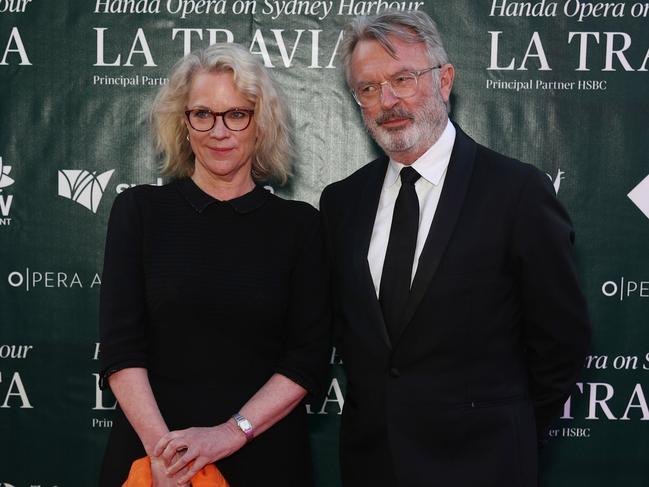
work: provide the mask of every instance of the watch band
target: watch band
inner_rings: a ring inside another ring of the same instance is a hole
[[[246,442],[250,442],[254,437],[254,428],[252,424],[249,420],[239,413],[237,413],[231,416],[235,421],[240,430],[243,432],[246,437]]]

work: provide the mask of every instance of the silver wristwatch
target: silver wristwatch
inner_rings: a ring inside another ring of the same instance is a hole
[[[237,425],[246,437],[246,441],[249,442],[254,438],[254,428],[250,421],[239,413],[237,413],[231,416],[235,421]]]

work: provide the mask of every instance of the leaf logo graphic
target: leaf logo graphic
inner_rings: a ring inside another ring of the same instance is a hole
[[[91,173],[85,170],[58,170],[58,195],[71,200],[79,204],[96,213],[100,202],[105,190],[114,170],[110,170],[96,176],[96,172]]]

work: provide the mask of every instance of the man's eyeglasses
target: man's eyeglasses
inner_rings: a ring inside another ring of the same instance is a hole
[[[206,132],[212,130],[216,123],[217,117],[221,117],[226,128],[232,131],[242,131],[248,128],[251,122],[254,110],[248,109],[235,108],[222,112],[214,112],[208,109],[195,109],[184,111],[190,125],[195,131]]]
[[[421,70],[410,72],[400,73],[388,80],[378,83],[362,83],[355,89],[351,91],[358,105],[364,108],[372,107],[378,103],[382,96],[382,87],[387,84],[394,96],[401,99],[413,96],[417,91],[418,80],[419,76],[436,69],[439,69],[443,66],[439,65],[438,66],[426,68]]]

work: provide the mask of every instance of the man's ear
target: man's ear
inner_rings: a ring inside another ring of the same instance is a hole
[[[452,64],[448,63],[443,65],[440,69],[440,93],[444,102],[448,104],[450,96],[452,89],[454,78],[454,68]]]

